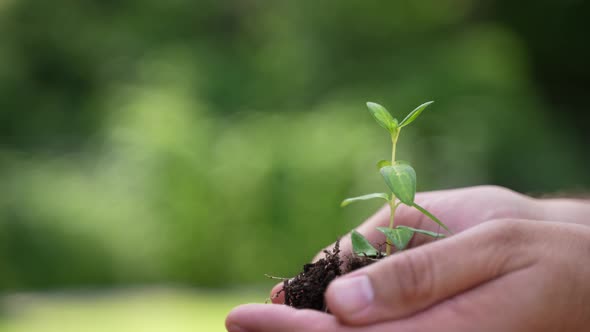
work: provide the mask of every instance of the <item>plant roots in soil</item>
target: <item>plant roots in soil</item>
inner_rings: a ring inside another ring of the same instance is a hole
[[[384,257],[382,256],[373,258],[354,255],[345,257],[345,265],[340,257],[339,240],[331,251],[324,250],[325,257],[313,263],[303,265],[303,271],[294,278],[284,280],[283,283],[284,303],[289,306],[299,309],[312,309],[322,311],[328,311],[324,300],[324,294],[330,282],[342,275],[361,268],[371,264]]]

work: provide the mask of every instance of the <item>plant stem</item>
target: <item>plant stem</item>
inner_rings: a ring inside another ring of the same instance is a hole
[[[389,229],[393,229],[395,225],[395,213],[398,206],[399,205],[395,203],[396,198],[394,196],[389,203],[390,207],[390,218]],[[388,240],[386,243],[386,255],[390,255],[391,251],[391,245]]]
[[[391,135],[392,141],[392,153],[391,162],[393,166],[395,163],[396,153],[396,149],[397,143],[401,129],[397,129],[395,133]]]
[[[398,205],[396,203],[396,197],[394,193],[391,193],[391,200],[389,201],[390,209],[390,218],[389,229],[393,229],[395,225],[395,213]],[[393,165],[395,164],[396,150],[397,143],[401,129],[398,128],[395,133],[391,135],[392,141],[392,149],[391,164]],[[386,254],[390,256],[391,250],[391,245],[388,240],[386,243]]]

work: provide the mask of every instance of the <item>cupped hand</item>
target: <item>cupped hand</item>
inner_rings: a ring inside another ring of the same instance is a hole
[[[489,220],[505,218],[530,219],[540,219],[541,210],[537,200],[502,187],[494,186],[479,186],[468,188],[418,193],[416,197],[416,202],[431,212],[446,224],[456,234]],[[396,225],[403,225],[437,232],[441,231],[438,226],[427,217],[414,208],[401,204],[396,213]],[[389,207],[385,206],[355,229],[375,244],[385,242],[385,236],[375,228],[381,226],[387,226],[389,222]],[[350,233],[341,239],[340,245],[341,255],[349,255],[351,251]],[[271,291],[271,298],[273,303],[283,303],[284,298],[280,292],[283,283],[279,283]],[[409,246],[414,247],[433,240],[429,236],[415,235]],[[315,256],[314,261],[323,257],[323,249]],[[333,244],[325,248],[331,250]]]
[[[456,223],[449,220],[450,224],[467,230],[448,238],[390,256],[374,264],[341,277],[332,282],[326,293],[326,302],[332,315],[310,310],[298,310],[282,305],[246,305],[234,309],[227,318],[226,324],[230,332],[303,331],[353,331],[357,332],[402,331],[502,331],[507,332],[584,331],[590,324],[590,227],[566,223],[511,219],[494,220],[474,227],[457,219]]]
[[[538,201],[530,197],[499,186],[478,186],[466,188],[417,193],[415,201],[446,223],[453,233],[458,233],[486,221],[505,218],[524,219],[542,219],[542,211],[539,207]],[[445,232],[439,226],[426,216],[414,208],[401,204],[396,212],[395,221],[396,225],[401,225],[438,232]],[[389,206],[385,206],[355,229],[374,243],[384,242],[384,234],[380,232],[375,227],[387,226],[389,222]],[[340,248],[343,254],[351,253],[350,232],[341,241]],[[415,246],[433,239],[429,237],[417,235],[411,244]],[[315,256],[314,261],[324,256],[322,250]],[[327,249],[333,248],[331,244]]]

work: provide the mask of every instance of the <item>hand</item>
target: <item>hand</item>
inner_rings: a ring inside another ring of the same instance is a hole
[[[480,186],[468,188],[429,192],[417,194],[416,201],[446,223],[455,234],[489,220],[504,218],[531,219],[541,219],[540,213],[544,210],[539,208],[539,201],[529,197],[501,187],[493,186]],[[396,213],[396,224],[434,231],[440,231],[437,225],[421,213],[415,209],[401,204]],[[375,228],[381,226],[387,226],[389,222],[389,207],[385,206],[357,228],[357,231],[364,235],[373,243],[384,242],[384,235]],[[283,284],[279,283],[271,290],[271,298],[274,303],[283,303],[284,298],[280,292]],[[351,242],[348,234],[340,242],[341,255],[347,255],[351,253]],[[416,235],[408,246],[414,247],[433,240],[429,237]],[[315,261],[324,256],[322,249],[313,260]],[[333,244],[326,249],[330,250]]]
[[[508,218],[521,219],[542,219],[544,210],[539,207],[539,201],[506,188],[495,186],[479,186],[466,188],[418,193],[415,201],[431,212],[446,224],[455,234],[484,222],[491,220]],[[403,225],[438,232],[444,232],[438,225],[416,209],[402,204],[396,211],[396,225]],[[387,205],[355,229],[374,243],[384,242],[384,235],[375,228],[389,224],[389,207]],[[341,240],[340,247],[342,253],[347,254],[351,253],[350,233]],[[411,243],[410,247],[433,241],[430,237],[417,235]],[[315,256],[314,261],[323,257],[323,249]],[[332,249],[332,245],[325,249]]]
[[[301,331],[355,331],[359,332],[400,331],[502,331],[506,332],[583,331],[590,323],[590,263],[590,227],[557,222],[505,219],[488,222],[451,237],[388,257],[374,264],[346,275],[332,282],[326,293],[326,300],[332,315],[310,310],[298,310],[280,305],[248,305],[239,307],[229,314],[226,323],[230,332]]]

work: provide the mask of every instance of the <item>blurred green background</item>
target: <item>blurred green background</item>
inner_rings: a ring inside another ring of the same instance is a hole
[[[373,164],[389,155],[388,135],[374,123],[363,104],[368,100],[382,103],[399,118],[428,99],[437,101],[401,138],[398,155],[416,166],[420,190],[495,183],[528,193],[581,191],[590,187],[586,96],[590,86],[589,48],[587,41],[589,3],[579,0],[520,2],[501,0],[356,1],[352,0],[313,1],[63,0],[0,0],[0,327],[0,331],[91,331],[91,325],[102,331],[221,331],[224,314],[236,303],[263,300],[271,284],[262,274],[293,275],[319,249],[363,220],[379,206],[375,202],[341,211],[338,203],[346,196],[376,191],[383,187]]]

